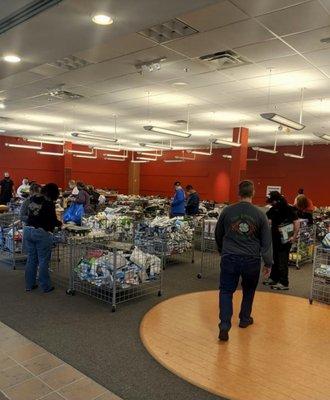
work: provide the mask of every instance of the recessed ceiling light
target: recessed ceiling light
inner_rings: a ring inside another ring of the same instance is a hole
[[[1,102],[0,103],[0,109],[5,109],[6,107],[5,103]]]
[[[109,15],[105,14],[97,14],[93,16],[92,19],[93,22],[99,25],[110,25],[114,22],[112,18]]]
[[[7,55],[3,57],[4,61],[11,63],[18,63],[22,60],[21,59],[19,56],[15,55],[11,54],[13,55]]]
[[[186,86],[189,84],[185,82],[175,82],[171,85],[176,86]]]

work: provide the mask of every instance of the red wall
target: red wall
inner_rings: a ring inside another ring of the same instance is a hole
[[[259,162],[248,162],[246,178],[254,181],[256,188],[255,204],[264,204],[266,195],[266,186],[271,185],[282,186],[282,191],[287,197],[289,202],[293,202],[299,187],[303,187],[306,193],[317,206],[330,205],[330,146],[324,145],[306,146],[305,153],[305,158],[301,160],[288,158],[283,156],[284,152],[299,154],[300,147],[292,146],[279,148],[279,154],[275,155],[259,153]],[[180,163],[166,164],[161,161],[141,165],[141,194],[157,194],[169,196],[173,194],[173,183],[179,179],[183,185],[192,184],[200,194],[203,199],[211,199],[219,202],[228,201],[230,178],[230,161],[223,159],[222,154],[230,154],[231,150],[216,149],[212,157],[200,156],[194,161],[187,161]],[[172,152],[172,154],[167,153],[166,158],[170,158],[179,153]],[[249,158],[255,158],[255,152],[249,151]]]
[[[192,161],[186,161],[182,163],[164,163],[162,160],[146,164],[141,164],[140,193],[146,195],[155,194],[172,197],[174,191],[173,187],[174,181],[180,181],[183,186],[190,184],[194,186],[198,191],[203,199],[215,200],[220,202],[224,201],[228,201],[229,194],[230,172],[230,161],[221,157],[229,152],[225,150],[217,150],[211,157],[205,156],[196,156],[196,160]],[[175,155],[182,155],[182,152],[168,152],[165,157],[169,159],[173,159]],[[192,157],[192,155],[186,153],[186,156]]]
[[[326,206],[330,205],[330,146],[326,145],[305,146],[305,157],[303,160],[285,157],[283,153],[287,152],[296,154],[300,154],[300,147],[293,146],[283,147],[279,147],[279,154],[275,155],[260,153],[258,162],[248,162],[247,178],[254,181],[256,188],[256,195],[255,202],[262,204],[265,199],[267,185],[271,185],[282,186],[282,192],[287,198],[292,203],[297,194],[297,189],[301,187],[305,189],[305,194],[318,206]],[[255,153],[249,155],[254,158]]]
[[[0,137],[0,175],[1,179],[5,171],[9,172],[17,187],[20,185],[23,177],[27,177],[31,180],[35,180],[40,183],[55,182],[61,187],[66,187],[67,182],[63,182],[64,178],[64,158],[55,156],[46,156],[37,154],[36,150],[13,148],[5,147],[6,142],[12,143],[27,144],[35,145],[32,143],[27,143],[19,139],[4,137]],[[122,162],[77,158],[73,158],[72,171],[72,179],[80,180],[88,184],[92,184],[99,188],[110,188],[117,189],[122,193],[127,193],[128,189],[128,161]],[[46,151],[52,151],[56,152],[60,151],[58,146],[48,145],[44,145]]]

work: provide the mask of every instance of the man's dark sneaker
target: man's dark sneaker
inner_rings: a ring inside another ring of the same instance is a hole
[[[222,341],[228,341],[229,337],[228,331],[226,330],[220,330],[219,336],[219,340]]]
[[[50,287],[50,288],[44,291],[44,293],[49,293],[53,291],[54,291],[55,287]]]
[[[252,317],[250,317],[248,321],[240,321],[239,326],[241,328],[246,328],[254,323],[254,321]]]
[[[30,288],[26,288],[25,291],[28,292],[32,292],[30,291],[34,290],[38,288],[38,285],[36,284],[34,285]]]

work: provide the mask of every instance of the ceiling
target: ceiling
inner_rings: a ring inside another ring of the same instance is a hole
[[[73,131],[89,130],[96,135],[113,136],[116,119],[118,141],[126,148],[137,149],[140,142],[165,140],[170,137],[146,132],[143,125],[154,125],[185,131],[187,126],[174,121],[189,119],[190,139],[175,139],[173,143],[177,148],[206,147],[212,137],[230,139],[233,126],[244,126],[250,129],[250,145],[272,145],[278,126],[260,118],[259,113],[274,112],[298,121],[301,107],[301,88],[304,88],[303,116],[304,130],[293,133],[278,133],[278,145],[325,142],[314,134],[330,133],[330,42],[324,43],[319,40],[330,36],[330,0],[193,0],[168,1],[142,0],[101,1],[93,0],[64,0],[57,5],[23,23],[0,36],[0,57],[7,52],[18,53],[22,58],[20,65],[9,65],[0,60],[0,99],[4,100],[6,108],[0,111],[0,127],[6,135],[27,136],[49,134],[68,135]],[[199,32],[192,35],[159,44],[137,32],[176,17]],[[244,65],[223,69],[219,65],[199,60],[200,56],[231,49],[246,60]],[[85,61],[86,66],[72,71],[54,65],[54,61],[72,55]],[[98,10],[106,11],[114,15],[114,25],[98,26],[91,22],[91,15]],[[49,90],[57,87],[84,96],[78,100],[61,100],[49,96]],[[137,71],[135,64],[154,60],[160,58],[166,58],[159,70],[141,73]],[[1,122],[1,117],[11,118]]]

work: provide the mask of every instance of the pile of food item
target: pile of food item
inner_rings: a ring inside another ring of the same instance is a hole
[[[104,287],[112,289],[115,281],[117,287],[121,289],[126,289],[157,280],[161,272],[161,259],[155,256],[142,251],[135,246],[133,252],[118,251],[115,253],[112,251],[107,250],[91,249],[87,251],[85,256],[80,260],[78,264],[74,269],[76,279],[87,282],[92,285],[99,287]]]
[[[135,244],[141,248],[146,249],[151,248],[157,254],[161,254],[167,256],[174,254],[181,254],[192,248],[193,233],[194,231],[189,222],[180,217],[170,218],[166,216],[161,217],[157,217],[152,220],[143,222],[138,225],[135,234]]]

